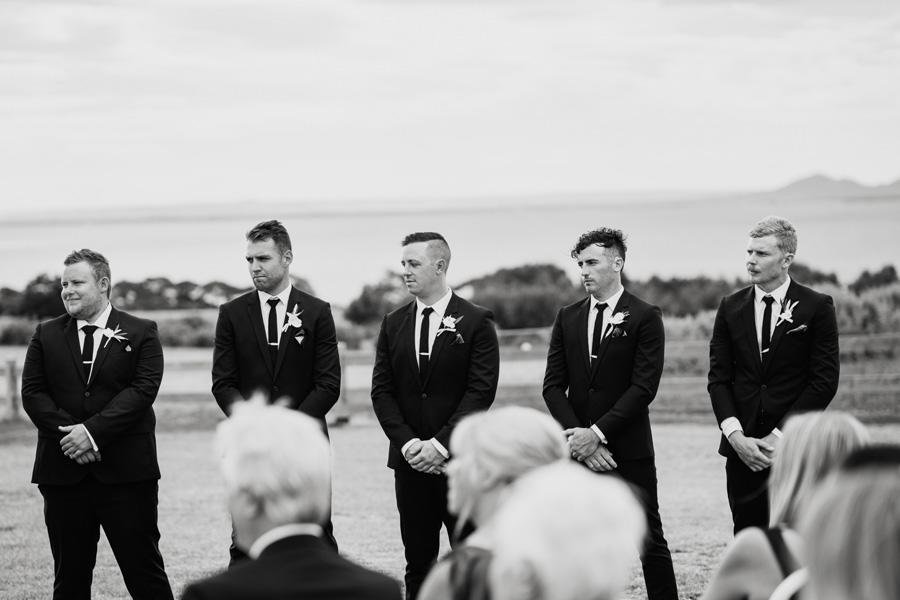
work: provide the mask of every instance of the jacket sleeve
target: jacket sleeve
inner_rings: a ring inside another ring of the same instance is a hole
[[[224,304],[219,310],[215,333],[212,372],[212,392],[217,403],[225,414],[229,415],[233,404],[244,399],[238,387],[239,375],[235,352],[235,344],[234,325]]]
[[[300,403],[298,408],[302,412],[318,419],[324,419],[327,413],[340,397],[341,371],[335,324],[329,305],[326,304],[316,320],[315,343],[313,366],[313,389]]]
[[[59,407],[50,394],[45,367],[41,324],[38,324],[27,349],[22,375],[22,401],[23,407],[28,416],[41,432],[62,438],[64,434],[59,431],[57,427],[73,425],[78,422],[66,411]]]
[[[550,413],[564,428],[578,427],[580,423],[569,402],[567,394],[569,386],[569,379],[563,327],[563,309],[559,310],[553,325],[551,335],[543,384],[543,397]]]
[[[739,417],[733,395],[734,359],[731,338],[726,318],[725,299],[722,299],[716,315],[709,350],[710,363],[707,388],[710,398],[717,425],[729,417]]]
[[[646,312],[637,329],[638,340],[632,368],[630,384],[608,412],[603,415],[595,424],[607,437],[615,437],[637,417],[644,414],[648,406],[656,396],[664,364],[665,334],[660,309],[654,306]]]
[[[385,433],[393,445],[399,450],[406,442],[418,436],[406,422],[399,404],[392,365],[388,335],[388,319],[386,315],[382,322],[376,346],[376,351],[371,390],[371,397],[374,411]]]

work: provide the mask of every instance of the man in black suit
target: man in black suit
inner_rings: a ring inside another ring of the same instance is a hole
[[[261,400],[235,406],[231,418],[219,424],[216,438],[227,497],[227,504],[232,517],[237,542],[253,560],[242,561],[223,573],[189,585],[183,593],[183,600],[270,600],[294,598],[326,599],[397,600],[401,597],[399,584],[385,575],[363,568],[339,556],[322,538],[322,523],[330,509],[330,448],[317,420],[281,406],[268,406]]]
[[[766,487],[770,465],[781,434],[780,429],[789,413],[825,409],[836,393],[839,379],[839,353],[836,317],[832,297],[814,291],[791,280],[788,274],[797,246],[796,230],[788,221],[777,217],[766,217],[751,230],[746,264],[752,285],[724,298],[719,306],[710,343],[710,365],[708,387],[714,413],[722,431],[719,453],[726,457],[727,492],[736,532],[748,526],[768,526],[769,511]]]
[[[221,306],[216,327],[212,375],[212,391],[218,404],[227,416],[235,404],[261,391],[271,402],[277,401],[317,419],[327,436],[326,414],[339,398],[341,375],[335,327],[329,304],[292,286],[289,271],[293,256],[290,236],[280,222],[273,220],[260,223],[247,233],[247,265],[256,289]],[[325,524],[325,539],[337,550],[330,515]],[[232,563],[247,556],[233,543],[230,551]]]
[[[649,418],[649,405],[655,397],[663,368],[664,354],[664,331],[660,310],[624,290],[621,281],[626,249],[623,233],[618,230],[603,228],[582,234],[571,253],[581,270],[582,283],[590,296],[560,310],[553,325],[542,394],[550,412],[565,429],[573,457],[595,472],[616,474],[634,486],[644,505],[648,521],[648,536],[641,557],[649,600],[678,599],[677,588],[671,556],[663,531],[658,505],[655,457]]]
[[[97,252],[84,248],[67,256],[61,284],[66,314],[38,325],[27,349],[22,378],[23,407],[38,429],[38,441],[32,481],[37,484],[44,500],[44,513],[55,569],[53,599],[89,599],[101,526],[113,551],[130,595],[136,599],[164,599],[173,597],[159,549],[160,533],[157,524],[158,482],[160,475],[156,451],[154,402],[163,374],[163,355],[155,323],[114,309],[109,300],[111,278],[108,260]]]
[[[406,561],[406,598],[415,598],[422,583],[438,554],[440,530],[443,523],[452,539],[455,523],[447,508],[447,487],[444,466],[449,457],[449,439],[455,425],[467,414],[489,408],[494,399],[498,382],[499,346],[491,312],[462,299],[451,291],[445,282],[451,252],[446,241],[439,233],[426,232],[409,234],[402,242],[402,265],[405,284],[415,300],[385,316],[378,337],[372,387],[373,408],[390,442],[388,467],[394,470],[395,489]]]

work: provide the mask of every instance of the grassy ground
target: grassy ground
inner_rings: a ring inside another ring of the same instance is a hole
[[[188,582],[221,569],[226,564],[230,525],[223,506],[221,485],[212,456],[212,425],[217,418],[211,399],[169,399],[156,403],[161,425],[158,441],[163,478],[160,484],[160,521],[162,550],[176,596]],[[730,523],[724,491],[723,461],[715,454],[717,432],[708,423],[657,423],[654,427],[660,485],[661,510],[683,599],[697,598],[730,537]],[[331,429],[334,454],[334,530],[344,553],[361,563],[401,579],[403,566],[391,473],[385,466],[387,444],[376,422],[360,414],[347,426]],[[36,487],[28,483],[33,458],[34,432],[29,423],[0,424],[0,555],[6,560],[0,579],[0,598],[23,599],[47,598],[52,585],[52,563],[42,518],[41,500]],[[94,580],[94,598],[101,600],[128,597],[106,540],[102,538]],[[900,438],[900,425],[872,426],[878,439]],[[643,598],[643,584],[637,566],[627,598]]]

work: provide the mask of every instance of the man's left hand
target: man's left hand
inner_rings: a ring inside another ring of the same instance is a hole
[[[594,431],[588,428],[577,427],[564,430],[564,434],[567,438],[570,452],[573,458],[581,461],[594,454],[600,444],[600,440]]]
[[[770,445],[774,449],[770,452],[764,452],[770,459],[774,458],[778,450],[780,439],[774,432],[772,432],[761,439]]]
[[[430,441],[424,441],[419,452],[408,462],[415,470],[427,473],[438,474],[443,471],[443,464],[446,460]]]
[[[61,448],[64,454],[69,458],[76,459],[88,451],[94,450],[92,446],[85,427],[79,424],[68,426],[59,426],[58,429],[62,432],[67,434],[60,441]]]

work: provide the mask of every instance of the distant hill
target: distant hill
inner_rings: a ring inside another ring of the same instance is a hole
[[[900,179],[887,185],[875,186],[867,186],[850,179],[836,179],[820,174],[816,174],[791,183],[772,192],[772,194],[783,196],[818,198],[884,198],[895,197],[900,198]]]

